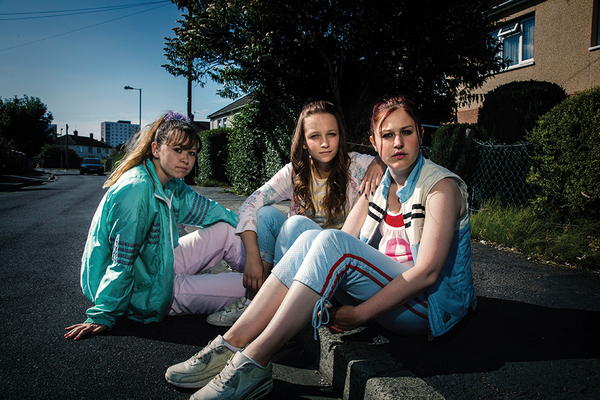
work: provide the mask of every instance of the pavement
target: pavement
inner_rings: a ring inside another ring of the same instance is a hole
[[[287,350],[286,357],[293,359],[302,355],[311,358],[324,378],[331,383],[337,396],[347,399],[363,399],[384,400],[405,398],[412,399],[600,399],[600,273],[539,262],[515,252],[489,244],[473,241],[472,246],[473,272],[479,307],[442,338],[410,337],[395,335],[373,323],[346,333],[333,335],[324,328],[320,328],[318,340],[314,341],[312,328],[307,327],[296,336]],[[193,186],[194,190],[236,211],[246,198],[219,188],[203,188]],[[0,176],[0,192],[48,181],[48,173],[24,178]],[[181,233],[192,231],[194,227],[180,226]],[[288,205],[284,203],[278,206],[284,211]]]
[[[46,182],[52,182],[55,178],[55,174],[41,169],[37,169],[24,174],[12,174],[0,175],[0,192],[5,192],[18,190],[28,186],[35,186],[40,185]]]

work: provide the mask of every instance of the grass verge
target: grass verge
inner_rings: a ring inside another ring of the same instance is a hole
[[[581,220],[568,224],[556,224],[551,216],[540,216],[535,214],[530,207],[503,207],[498,200],[488,200],[477,213],[471,216],[471,239],[484,240],[510,248],[536,259],[569,266],[573,266],[600,271],[600,221],[593,221]]]

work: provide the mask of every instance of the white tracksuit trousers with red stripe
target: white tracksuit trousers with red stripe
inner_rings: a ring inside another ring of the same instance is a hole
[[[323,230],[307,218],[301,217],[292,217],[284,224],[277,241],[275,260],[276,265],[272,272],[285,286],[290,287],[294,280],[302,283],[321,295],[321,300],[316,303],[313,315],[313,325],[315,329],[327,322],[328,316],[325,306],[339,288],[359,303],[366,301],[397,276],[405,272],[408,268],[369,245],[346,233],[338,230]],[[379,323],[396,334],[414,335],[427,334],[428,324],[426,295],[422,293],[416,298],[376,319]],[[316,316],[321,310],[321,318]]]

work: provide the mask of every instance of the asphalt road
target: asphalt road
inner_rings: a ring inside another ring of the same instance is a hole
[[[57,172],[57,181],[34,184],[28,182],[0,194],[0,399],[187,399],[194,390],[180,390],[165,382],[164,373],[167,367],[188,358],[224,329],[207,325],[203,316],[168,317],[161,323],[146,325],[123,320],[107,334],[76,342],[63,339],[64,327],[85,320],[85,310],[91,305],[81,292],[79,281],[80,261],[89,226],[96,208],[105,192],[101,186],[106,177],[91,175],[80,176],[77,171]],[[275,356],[274,374],[276,381],[272,399],[338,399],[316,369],[316,360],[308,357],[294,340]]]
[[[91,399],[186,399],[192,391],[174,389],[164,381],[163,374],[167,366],[185,359],[223,330],[209,325],[199,316],[171,317],[160,323],[146,326],[123,320],[108,334],[74,343],[61,338],[66,325],[82,321],[89,303],[82,295],[78,280],[80,259],[88,228],[94,211],[104,192],[100,187],[104,178],[92,175],[80,176],[76,173],[60,175],[55,182],[34,186],[19,186],[18,190],[0,193],[0,399],[58,398]],[[425,339],[396,336],[371,323],[340,338],[344,347],[366,343],[367,353],[375,345],[397,361],[399,369],[375,372],[394,381],[406,369],[423,381],[441,398],[452,400],[501,399],[600,399],[600,274],[535,262],[515,253],[473,242],[473,270],[479,309],[449,334],[430,342]],[[324,382],[316,370],[316,359],[305,354],[304,349],[293,339],[275,358],[275,388],[271,399],[338,399],[340,394],[323,391]],[[194,189],[236,210],[243,198],[212,188]]]

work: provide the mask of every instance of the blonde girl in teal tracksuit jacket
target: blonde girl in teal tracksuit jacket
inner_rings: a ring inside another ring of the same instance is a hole
[[[147,130],[139,134],[133,148],[104,184],[108,189],[93,218],[82,259],[81,284],[84,294],[94,305],[88,309],[86,322],[67,327],[66,339],[78,339],[89,333],[96,334],[113,327],[117,319],[123,316],[144,323],[160,321],[166,314],[212,313],[244,294],[241,273],[206,274],[198,275],[200,271],[210,268],[223,259],[237,271],[242,272],[245,262],[245,254],[242,242],[234,233],[238,218],[234,212],[196,193],[181,180],[191,171],[195,161],[199,138],[185,117],[178,113],[170,112],[158,120]],[[200,226],[204,228],[179,239],[177,223]]]

